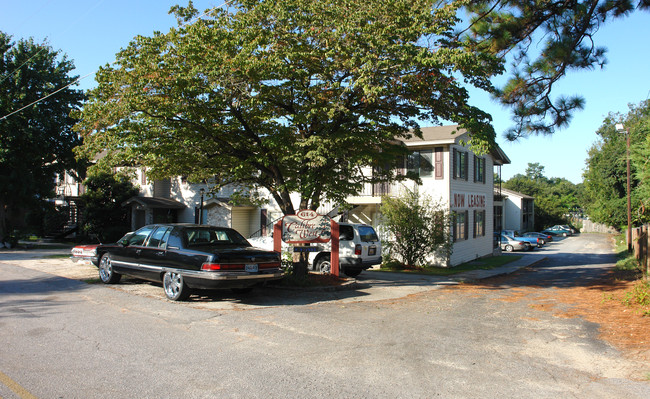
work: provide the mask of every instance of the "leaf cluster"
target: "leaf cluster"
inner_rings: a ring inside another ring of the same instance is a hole
[[[601,68],[606,64],[606,50],[596,45],[594,36],[601,26],[609,20],[623,17],[637,9],[648,9],[650,4],[647,0],[634,1],[626,0],[578,0],[574,1],[554,0],[500,0],[471,2],[468,8],[471,18],[471,25],[467,37],[468,45],[478,51],[494,54],[504,60],[509,59],[512,63],[511,73],[506,83],[493,94],[503,103],[512,108],[515,125],[506,133],[506,138],[513,140],[530,134],[553,134],[556,128],[567,127],[574,112],[584,107],[584,99],[578,96],[552,96],[552,88],[564,76],[574,70]]]
[[[618,228],[627,224],[627,134],[630,140],[630,175],[632,222],[635,226],[650,221],[650,184],[648,180],[650,173],[650,166],[648,160],[650,156],[650,101],[646,100],[635,106],[630,106],[630,110],[626,115],[609,114],[597,132],[599,140],[589,149],[586,168],[583,174],[588,213],[594,221]],[[628,133],[624,134],[617,131],[615,125],[622,122]]]
[[[30,39],[13,41],[11,36],[0,31],[0,118],[0,192],[0,206],[17,207],[33,205],[52,194],[52,182],[55,174],[74,168],[76,164],[72,148],[80,143],[78,136],[72,130],[75,120],[70,115],[71,110],[79,108],[84,97],[82,92],[70,87],[18,113],[10,114],[75,81],[77,77],[70,75],[75,66],[67,57],[46,44],[39,44]]]
[[[126,173],[115,174],[103,171],[91,175],[84,182],[87,191],[81,197],[83,206],[82,215],[82,229],[83,233],[97,235],[101,242],[112,242],[117,240],[130,229],[129,212],[122,205],[126,200],[138,195],[138,188],[131,183],[131,176]]]
[[[392,258],[397,259],[410,268],[426,265],[427,258],[437,253],[446,260],[450,256],[452,247],[451,245],[449,212],[442,204],[432,201],[430,197],[421,195],[416,191],[407,190],[399,197],[383,197],[381,209],[382,219],[382,225],[392,237],[383,244]]]

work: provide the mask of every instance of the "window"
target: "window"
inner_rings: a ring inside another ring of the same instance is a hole
[[[139,246],[143,245],[146,239],[153,229],[154,228],[148,227],[146,227],[139,230],[138,230],[132,235],[128,238],[129,244],[131,246]]]
[[[420,150],[414,151],[408,155],[407,160],[407,168],[408,172],[416,173],[419,177],[428,177],[432,176],[433,170],[433,154],[432,150]]]
[[[239,245],[250,246],[247,240],[236,231],[232,229],[219,229],[199,227],[195,228],[188,228],[184,232],[188,247],[192,247],[206,245]]]
[[[474,238],[479,237],[485,236],[485,217],[486,213],[485,210],[475,210],[474,213]]]
[[[342,241],[352,241],[354,238],[354,231],[352,226],[344,225],[343,226],[339,226],[339,240]]]
[[[379,239],[373,227],[367,226],[360,226],[359,225],[358,230],[360,237],[360,241],[363,242],[375,242],[379,241]]]
[[[461,211],[455,213],[453,217],[453,238],[454,242],[459,241],[466,240],[467,236],[468,224],[467,226],[468,211]]]
[[[485,183],[486,181],[485,168],[486,162],[485,158],[477,157],[479,156],[474,156],[474,182],[478,182]]]
[[[147,247],[157,247],[164,248],[168,238],[171,227],[158,227],[155,231],[147,243]]]
[[[465,151],[460,151],[454,148],[453,153],[453,175],[455,179],[459,179],[466,180],[468,179],[468,175],[467,171],[468,167],[468,153]]]

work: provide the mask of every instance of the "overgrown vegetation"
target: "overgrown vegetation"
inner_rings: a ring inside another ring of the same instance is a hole
[[[637,226],[650,221],[650,185],[647,179],[650,175],[650,165],[648,161],[650,153],[650,100],[647,100],[636,106],[632,106],[627,114],[609,114],[596,133],[600,138],[589,150],[584,177],[585,204],[587,212],[593,221],[618,228],[627,225],[626,203],[627,199],[627,139],[629,134],[631,166],[631,191],[632,225]],[[622,123],[628,133],[623,134],[616,130],[616,123]]]
[[[99,172],[88,177],[85,183],[87,190],[82,197],[84,207],[82,215],[83,225],[82,229],[85,234],[92,234],[97,236],[101,242],[112,242],[117,240],[130,229],[130,222],[127,209],[122,206],[123,202],[138,194],[138,189],[132,184],[129,176],[125,174],[113,174],[109,172]]]
[[[382,243],[389,257],[402,263],[408,268],[414,268],[426,264],[428,258],[435,255],[445,262],[451,254],[452,246],[449,225],[449,212],[440,204],[435,202],[428,196],[419,194],[417,190],[411,191],[407,189],[401,197],[383,197],[381,206],[382,224],[391,237],[388,241]]]
[[[633,255],[627,252],[627,248],[625,234],[620,234],[617,238],[616,246],[619,259],[615,266],[615,270],[618,278],[624,278],[628,280],[635,281],[632,289],[626,292],[622,298],[610,296],[604,299],[618,300],[628,307],[638,309],[641,314],[645,316],[650,316],[650,283],[644,274],[643,267]]]

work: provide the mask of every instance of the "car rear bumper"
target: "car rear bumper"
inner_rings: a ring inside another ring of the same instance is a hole
[[[343,257],[339,259],[340,266],[344,268],[353,269],[360,269],[364,270],[369,268],[375,265],[378,265],[382,263],[382,258],[380,255],[379,257],[367,259],[348,257]]]
[[[248,287],[269,281],[281,279],[284,274],[281,270],[276,270],[257,273],[233,272],[214,272],[183,270],[177,270],[184,278],[187,285],[193,288],[207,289],[230,288],[243,288]]]

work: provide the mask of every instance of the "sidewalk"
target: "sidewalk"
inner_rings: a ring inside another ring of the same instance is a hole
[[[506,265],[496,268],[488,270],[475,270],[447,276],[422,275],[411,273],[385,272],[371,269],[363,272],[357,279],[357,282],[362,284],[392,286],[404,285],[417,286],[446,285],[452,285],[464,282],[471,282],[502,275],[513,273],[523,268],[532,266],[546,259],[543,254],[526,254],[519,259]]]

